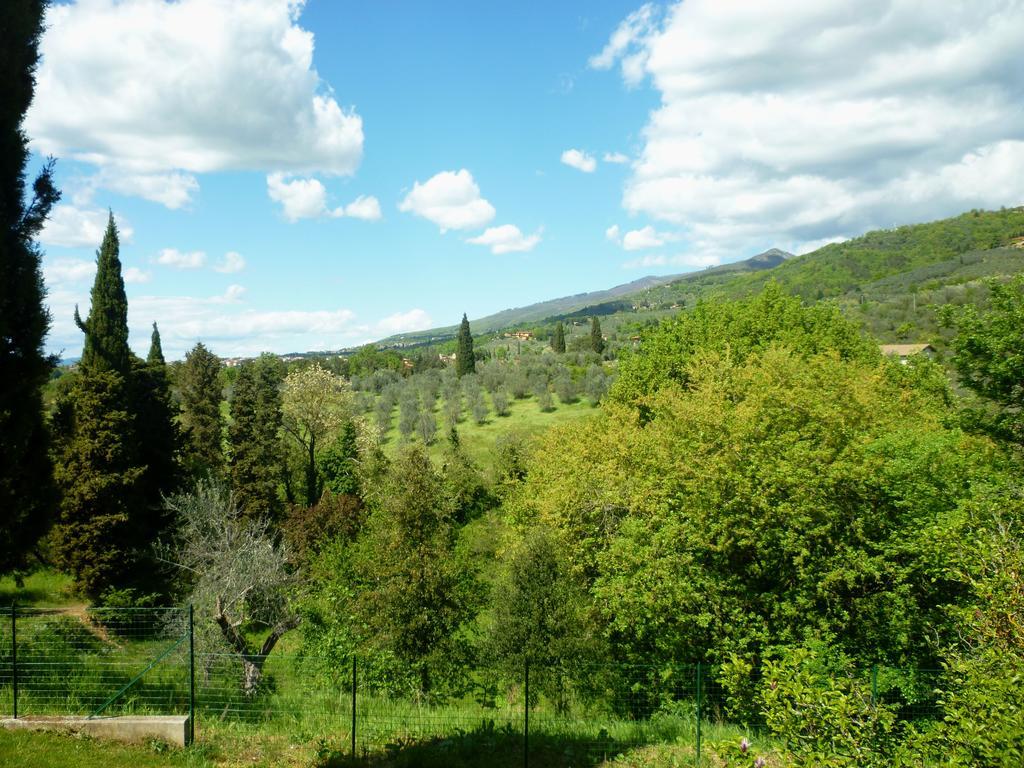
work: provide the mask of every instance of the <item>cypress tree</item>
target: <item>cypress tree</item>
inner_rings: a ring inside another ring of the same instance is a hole
[[[281,503],[277,493],[278,479],[281,473],[282,453],[279,433],[282,421],[280,385],[280,378],[268,360],[256,362],[246,361],[239,369],[230,401],[231,424],[228,431],[230,454],[229,466],[231,482],[239,508],[244,514],[278,516],[281,511]]]
[[[605,347],[605,343],[598,318],[594,316],[591,323],[590,335],[591,347],[593,351],[599,354],[603,354]]]
[[[181,422],[184,434],[186,467],[193,476],[202,477],[221,474],[224,463],[221,407],[220,360],[200,342],[186,354],[186,359],[180,370],[179,386],[182,402]]]
[[[139,438],[141,428],[150,428],[139,415],[139,402],[152,396],[130,369],[131,355],[128,347],[127,306],[119,256],[117,229],[111,214],[98,258],[89,317],[83,322],[76,308],[75,321],[86,335],[79,373],[66,401],[57,406],[65,431],[61,436],[55,476],[62,492],[59,522],[54,532],[54,548],[59,564],[74,576],[77,586],[90,597],[100,596],[107,587],[125,586],[142,575],[136,564],[147,535],[154,536],[151,498],[155,481],[149,478]]]
[[[124,376],[130,371],[130,351],[128,345],[127,302],[119,257],[119,238],[115,222],[111,211],[103,240],[97,255],[97,272],[91,292],[91,308],[87,320],[82,320],[76,307],[75,322],[86,336],[80,366],[92,371],[113,371]]]
[[[38,50],[46,2],[42,0],[10,0],[4,4],[0,26],[0,148],[0,511],[0,573],[25,566],[26,557],[51,522],[56,499],[48,450],[49,436],[44,422],[41,390],[53,369],[53,361],[42,352],[51,317],[43,305],[45,291],[40,269],[41,253],[33,241],[60,195],[52,182],[52,161],[47,163],[33,183],[33,199],[26,205],[25,168],[29,156],[28,141],[20,126],[33,97]]]
[[[124,405],[133,399],[123,376],[110,370],[83,370],[70,393],[70,402],[57,407],[71,412],[71,433],[62,437],[54,475],[62,492],[59,521],[53,532],[53,547],[58,565],[73,576],[78,589],[89,597],[99,597],[109,586],[126,586],[136,575],[134,545],[137,532],[131,518],[145,505],[144,484],[145,467],[138,464],[135,417]]]
[[[162,347],[160,335],[156,322],[154,322],[151,337],[151,343],[147,358],[147,363],[151,365],[165,365],[165,359],[162,351]]]
[[[551,342],[551,347],[553,351],[560,354],[566,351],[563,323],[560,320],[555,327]]]
[[[154,321],[150,348],[145,362],[133,357],[133,383],[135,391],[133,399],[136,405],[140,439],[140,463],[146,465],[144,494],[149,515],[139,516],[138,523],[140,541],[146,543],[153,540],[163,523],[163,497],[178,490],[182,478],[179,461],[180,445],[180,434],[176,423],[167,368],[162,351],[159,330]]]
[[[473,341],[468,320],[465,312],[460,325],[457,340],[456,367],[457,375],[460,377],[468,373],[475,373],[475,362],[473,345]]]

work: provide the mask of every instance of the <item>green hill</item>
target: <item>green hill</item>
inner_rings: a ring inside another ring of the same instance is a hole
[[[572,320],[600,314],[605,330],[630,333],[650,322],[708,297],[735,298],[757,292],[771,279],[808,300],[833,299],[882,341],[931,340],[939,335],[929,305],[983,301],[986,295],[983,278],[1024,273],[1024,207],[993,211],[974,210],[952,218],[871,232],[845,242],[832,244],[796,257],[775,248],[745,260],[684,275],[644,278],[608,290],[575,295],[508,310],[472,321],[475,334],[488,334],[512,328],[544,328],[559,320]],[[457,329],[453,326],[386,338],[380,345],[400,347],[434,343],[451,339]]]

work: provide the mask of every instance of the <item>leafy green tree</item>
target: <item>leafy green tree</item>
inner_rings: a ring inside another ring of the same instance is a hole
[[[665,321],[645,335],[639,351],[624,356],[619,365],[619,375],[610,392],[611,400],[637,405],[647,396],[666,386],[687,387],[687,366],[696,353],[714,350],[727,355],[729,359],[738,362],[773,345],[781,344],[804,357],[833,350],[844,360],[870,360],[879,358],[879,351],[875,342],[867,338],[831,304],[804,305],[799,298],[786,295],[779,285],[770,282],[758,296],[740,301],[712,301],[699,303],[692,311],[681,313]]]
[[[230,402],[231,423],[228,432],[230,450],[229,471],[238,508],[246,515],[265,515],[276,521],[283,508],[277,491],[283,460],[280,433],[282,423],[281,382],[279,374],[272,362],[265,357],[257,361],[246,361],[239,367]]]
[[[569,571],[564,555],[565,548],[552,531],[538,527],[526,531],[515,543],[503,566],[491,595],[491,616],[486,635],[485,648],[491,662],[512,679],[519,679],[528,660],[531,666],[531,676],[539,688],[557,701],[561,692],[560,675],[583,660],[594,662],[600,654],[586,624],[587,601],[584,591]]]
[[[682,372],[688,388],[665,387],[648,399],[649,418],[641,424],[633,407],[610,404],[594,419],[549,431],[529,460],[527,476],[508,508],[512,517],[549,524],[565,539],[573,571],[586,575],[593,600],[619,658],[643,661],[704,658],[723,662],[732,652],[757,662],[769,648],[798,644],[807,636],[825,637],[852,656],[902,666],[934,667],[936,647],[925,639],[930,635],[948,636],[949,620],[942,606],[955,601],[958,591],[935,559],[921,555],[930,521],[956,505],[975,483],[994,472],[986,440],[970,438],[950,425],[943,371],[933,364],[902,366],[889,361],[847,362],[834,353],[811,356],[775,346],[741,361],[715,351],[697,353]]]
[[[25,169],[29,154],[27,138],[20,126],[33,97],[39,40],[43,27],[45,0],[13,0],[5,5],[0,30],[0,169],[0,371],[0,510],[0,573],[26,566],[26,559],[52,520],[56,501],[41,392],[54,364],[42,351],[51,320],[43,302],[45,290],[40,270],[41,253],[33,241],[60,195],[52,180],[53,161],[46,163],[33,183],[32,198],[26,202]]]
[[[566,347],[565,340],[563,323],[559,321],[556,324],[551,341],[551,347],[553,351],[560,354],[566,352]]]
[[[326,487],[334,494],[341,495],[360,496],[358,434],[354,422],[348,421],[343,424],[336,438],[317,458],[317,465]]]
[[[941,307],[941,318],[944,323],[955,328],[957,333],[952,341],[953,361],[961,382],[997,408],[994,416],[976,413],[980,423],[991,428],[997,435],[1018,443],[1024,443],[1024,320],[1024,277],[1019,276],[1007,283],[991,282],[989,308],[983,311],[971,305],[959,307]]]
[[[457,336],[456,367],[457,376],[461,377],[469,373],[475,373],[476,369],[472,333],[471,335],[470,326],[466,315],[464,313]]]
[[[186,355],[184,363],[179,369],[178,382],[182,405],[181,422],[184,435],[186,464],[191,475],[195,477],[220,476],[224,468],[223,431],[224,425],[221,412],[222,388],[220,377],[221,360],[199,341]]]
[[[302,452],[302,457],[306,505],[311,506],[317,503],[323,491],[323,481],[317,467],[318,450],[323,447],[335,436],[345,423],[352,420],[352,395],[343,380],[315,363],[308,367],[291,371],[284,380],[282,406],[284,431],[291,437]]]
[[[591,319],[590,338],[590,346],[593,351],[598,354],[602,354],[605,349],[605,341],[603,336],[599,319],[595,316]]]
[[[456,538],[451,506],[442,482],[423,448],[411,445],[400,454],[375,496],[366,536],[360,539],[354,568],[361,588],[355,591],[355,611],[359,622],[366,627],[365,645],[376,650],[389,652],[415,673],[421,694],[429,694],[449,675],[462,653],[458,632],[473,614],[475,589],[473,578],[454,555]]]

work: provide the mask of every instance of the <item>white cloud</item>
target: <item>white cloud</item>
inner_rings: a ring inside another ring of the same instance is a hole
[[[516,225],[507,224],[486,229],[481,235],[467,240],[471,244],[483,245],[490,247],[493,254],[502,254],[512,252],[524,252],[532,250],[541,240],[541,236],[539,232],[527,236],[523,234]]]
[[[344,207],[344,215],[351,218],[355,218],[370,221],[380,220],[382,216],[381,208],[379,202],[375,196],[363,196],[361,195]]]
[[[240,272],[245,268],[246,264],[245,259],[237,252],[231,251],[226,253],[222,261],[213,267],[215,271],[226,274],[231,274]]]
[[[677,266],[689,269],[701,269],[722,264],[720,256],[716,254],[683,253],[671,256],[661,255],[646,255],[623,263],[623,268],[642,268],[668,266]]]
[[[96,270],[96,264],[93,260],[71,259],[58,259],[52,262],[44,263],[43,268],[44,279],[47,285],[79,282],[92,279]]]
[[[617,243],[621,242],[620,233],[620,227],[616,224],[609,227],[605,230],[605,238],[613,242]]]
[[[648,225],[638,230],[632,230],[626,233],[622,239],[622,246],[626,251],[631,251],[662,246],[666,243],[677,239],[675,235],[669,233],[656,231],[652,226]]]
[[[316,178],[286,180],[285,174],[273,173],[267,176],[268,193],[271,199],[281,204],[285,218],[292,223],[301,219],[329,216],[337,217],[343,215],[343,209],[339,208],[332,210],[327,207],[325,186]]]
[[[375,327],[377,332],[382,335],[391,335],[399,333],[429,329],[434,324],[428,313],[421,309],[415,308],[406,312],[395,313],[378,321]]]
[[[154,0],[91,0],[74,4],[51,5],[47,13],[35,97],[24,124],[36,151],[82,161],[100,169],[95,183],[175,207],[185,205],[198,189],[197,173],[239,169],[301,173],[352,174],[362,156],[363,133],[361,116],[343,108],[313,67],[314,36],[298,24],[303,0],[181,0],[171,3]]]
[[[150,282],[152,277],[151,273],[145,271],[137,267],[128,267],[122,273],[123,279],[126,284],[142,284]]]
[[[121,194],[140,197],[159,203],[170,209],[179,209],[191,202],[193,196],[200,187],[194,175],[179,172],[165,173],[147,173],[105,172],[99,174],[94,183]]]
[[[584,151],[572,148],[565,150],[561,155],[561,162],[564,164],[586,173],[592,173],[596,168],[596,159]]]
[[[456,172],[450,171],[440,172],[423,183],[415,182],[413,188],[398,205],[401,212],[410,212],[427,219],[440,227],[442,233],[448,230],[476,229],[483,226],[493,219],[496,210],[487,200],[481,197],[479,188],[468,170],[462,169]]]
[[[101,209],[80,208],[72,205],[59,204],[53,208],[39,238],[41,242],[47,245],[70,247],[87,247],[98,248],[102,241],[108,221],[109,212]],[[115,215],[120,241],[124,243],[130,242],[133,236],[133,228],[120,215]]]
[[[200,251],[183,252],[173,248],[166,248],[161,250],[155,260],[157,264],[168,266],[178,269],[197,269],[204,266],[206,262],[206,254]]]
[[[969,208],[1019,204],[1024,198],[1024,119],[1018,107],[1024,97],[1024,70],[1019,65],[1019,34],[1024,24],[1024,6],[1009,0],[984,0],[968,5],[921,4],[910,0],[875,0],[857,5],[837,0],[779,5],[688,0],[672,7],[661,22],[638,12],[623,22],[591,66],[607,69],[620,61],[627,84],[647,76],[662,98],[643,131],[644,146],[624,190],[623,205],[627,212],[681,225],[694,252],[731,256],[779,244],[800,252],[805,245],[892,224],[940,218]]]
[[[365,220],[377,220],[382,217],[379,202],[374,196],[360,196],[346,206],[330,208],[327,203],[327,190],[319,180],[314,178],[302,178],[290,179],[280,172],[267,175],[268,194],[272,200],[281,203],[286,220],[293,222],[303,219],[326,217],[338,218],[345,216]]]
[[[605,152],[602,158],[603,162],[614,164],[624,164],[629,161],[629,157],[623,153],[617,152]]]
[[[654,5],[647,3],[632,13],[619,25],[602,51],[589,59],[588,64],[595,69],[610,69],[617,61],[621,61],[624,78],[631,84],[637,84],[642,78],[647,56],[645,43],[654,32],[657,13]]]

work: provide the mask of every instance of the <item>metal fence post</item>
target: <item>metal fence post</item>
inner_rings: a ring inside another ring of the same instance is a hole
[[[194,608],[190,602],[188,613],[189,653],[189,743],[193,744],[195,740],[195,674],[194,633]]]
[[[11,621],[12,643],[11,651],[12,661],[12,683],[13,705],[13,718],[18,719],[18,680],[17,657],[16,620],[16,604],[12,601],[11,608]]]
[[[696,666],[696,763],[699,767],[701,758],[701,746],[702,726],[701,722],[702,718],[702,665],[698,662]]]
[[[352,660],[351,704],[351,756],[354,762],[356,758],[356,752],[357,738],[356,734],[357,718],[357,657],[353,653]]]
[[[528,768],[529,762],[529,715],[530,705],[529,682],[529,662],[527,658],[524,662],[524,686],[525,690],[524,705],[524,740],[523,745],[524,768]]]

